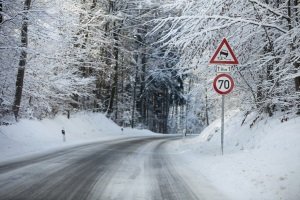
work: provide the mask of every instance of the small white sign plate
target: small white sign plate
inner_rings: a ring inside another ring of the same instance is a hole
[[[233,71],[234,70],[234,66],[216,66],[215,68],[217,73],[229,73]]]

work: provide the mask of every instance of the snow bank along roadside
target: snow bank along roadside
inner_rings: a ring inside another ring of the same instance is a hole
[[[219,190],[229,197],[229,199],[244,200],[250,199],[271,200],[300,200],[300,118],[289,119],[287,122],[281,123],[280,118],[276,117],[263,120],[256,124],[250,129],[249,125],[253,122],[254,118],[249,116],[244,126],[240,126],[243,117],[238,111],[236,113],[226,118],[225,131],[224,156],[220,156],[220,120],[217,120],[204,130],[199,137],[175,142],[171,148],[181,155],[182,159],[188,169],[195,171],[195,174],[202,174]]]
[[[22,120],[15,124],[7,126],[0,126],[0,162],[13,159],[27,155],[49,151],[81,144],[88,143],[95,141],[99,141],[120,138],[128,137],[136,135],[144,135],[155,134],[146,130],[140,130],[125,128],[122,132],[121,128],[112,121],[106,118],[103,114],[97,113],[90,113],[82,112],[74,115],[68,120],[66,116],[58,116],[54,119],[45,119],[41,121],[35,120]],[[64,129],[66,134],[66,142],[63,141],[62,129]]]

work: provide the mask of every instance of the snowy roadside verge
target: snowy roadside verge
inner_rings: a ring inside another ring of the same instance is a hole
[[[76,114],[75,114],[69,119],[65,116],[59,115],[53,119],[35,120],[29,120],[25,119],[15,124],[7,126],[0,126],[0,162],[11,160],[15,160],[25,156],[49,152],[83,144],[114,139],[145,135],[154,135],[153,132],[146,130],[141,130],[126,128],[122,131],[120,127],[100,113],[95,113],[81,112]],[[62,129],[64,129],[66,133],[66,142],[63,141]]]
[[[220,120],[217,120],[204,130],[199,137],[177,141],[170,147],[181,156],[182,162],[185,163],[186,167],[194,172],[196,178],[198,173],[204,175],[213,185],[230,199],[242,200],[254,200],[258,199],[263,200],[300,200],[300,159],[300,117],[291,119],[281,124],[279,117],[263,120],[256,124],[250,130],[249,125],[253,122],[253,118],[249,117],[244,126],[240,126],[243,117],[238,111],[236,113],[226,118],[224,152],[224,156],[221,155],[220,144]]]

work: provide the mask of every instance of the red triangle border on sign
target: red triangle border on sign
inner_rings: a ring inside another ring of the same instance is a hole
[[[221,64],[225,65],[228,64],[235,65],[239,64],[239,63],[231,47],[226,39],[227,38],[223,38],[222,42],[221,43],[218,47],[210,61],[209,64]],[[224,44],[225,44],[231,55],[233,59],[233,62],[232,60],[228,61],[224,60],[225,61],[221,61],[215,60],[220,51]]]

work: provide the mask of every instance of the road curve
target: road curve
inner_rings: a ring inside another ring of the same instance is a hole
[[[187,169],[185,165],[178,160],[178,155],[166,151],[165,144],[179,138],[175,137],[138,137],[102,142],[75,147],[46,155],[11,163],[0,164],[0,200],[185,200],[226,199],[220,193],[210,186],[203,176],[195,176],[194,172]]]

